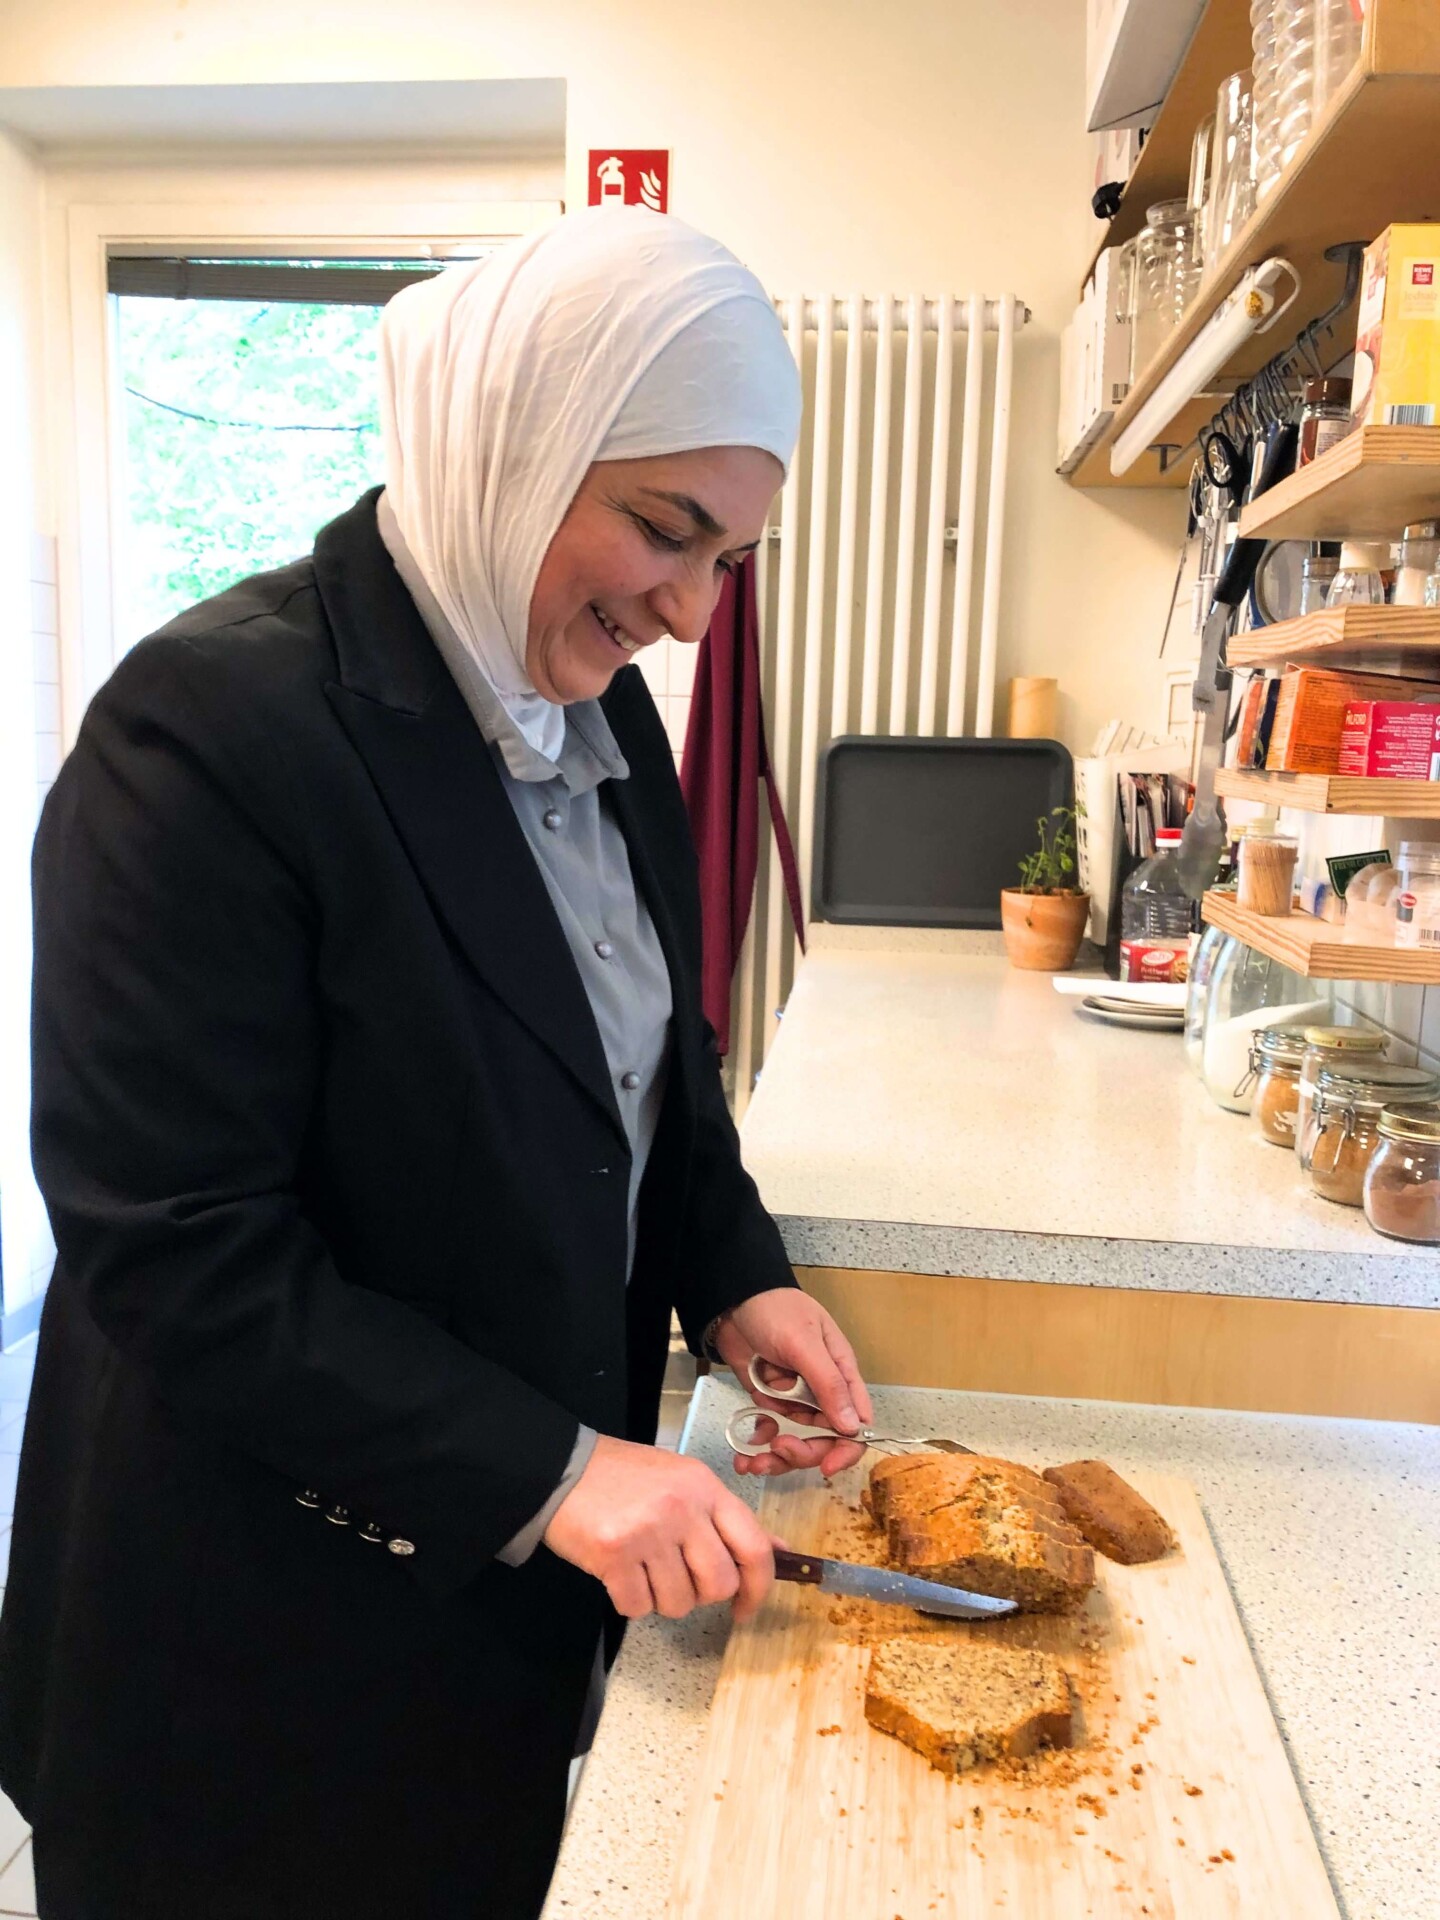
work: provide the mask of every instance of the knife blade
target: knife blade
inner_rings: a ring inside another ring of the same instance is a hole
[[[891,1570],[800,1554],[777,1548],[774,1554],[776,1578],[783,1581],[817,1586],[823,1591],[888,1604],[905,1605],[924,1612],[964,1619],[988,1619],[1015,1612],[1016,1602],[923,1580]]]

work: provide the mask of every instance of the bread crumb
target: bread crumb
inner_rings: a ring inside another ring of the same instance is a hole
[[[1190,1656],[1182,1656],[1182,1662],[1193,1667],[1197,1664],[1195,1659]]]
[[[1111,1784],[1106,1787],[1107,1796],[1118,1797],[1119,1790],[1115,1785]]]
[[[842,1730],[840,1725],[838,1723],[823,1727],[818,1730],[819,1737],[823,1737],[840,1734]]]
[[[1222,1856],[1217,1853],[1208,1856],[1209,1863],[1213,1865],[1222,1863]]]
[[[1176,1844],[1182,1848],[1186,1846],[1186,1840],[1182,1837],[1177,1837]]]
[[[1235,1857],[1232,1851],[1226,1847],[1221,1850],[1221,1858],[1227,1862],[1233,1862]]]
[[[719,1792],[715,1792],[713,1796],[714,1800],[717,1802],[723,1801],[724,1797],[723,1793]]]
[[[1077,1805],[1091,1813],[1094,1818],[1107,1817],[1108,1810],[1103,1801],[1093,1794],[1083,1793],[1077,1797]]]
[[[1187,1783],[1182,1783],[1186,1794],[1190,1797],[1200,1797],[1203,1793],[1203,1788]]]

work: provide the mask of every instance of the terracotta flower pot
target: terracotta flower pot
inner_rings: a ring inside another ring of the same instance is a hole
[[[1019,969],[1055,972],[1064,970],[1073,964],[1087,925],[1090,903],[1089,893],[1036,894],[1008,888],[1001,893],[1002,927],[1010,964]]]

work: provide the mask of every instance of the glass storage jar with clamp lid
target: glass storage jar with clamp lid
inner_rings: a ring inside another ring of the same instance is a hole
[[[1416,1108],[1389,1106],[1382,1111],[1377,1125],[1380,1142],[1365,1174],[1363,1200],[1365,1215],[1372,1228],[1385,1236],[1425,1244],[1440,1244],[1440,1107]]]
[[[1250,1063],[1254,1081],[1252,1114],[1258,1134],[1270,1143],[1293,1149],[1301,1067],[1306,1048],[1304,1027],[1278,1026],[1258,1030],[1251,1045]]]
[[[1312,1188],[1322,1199],[1357,1208],[1362,1205],[1364,1178],[1381,1141],[1379,1123],[1385,1108],[1435,1103],[1440,1097],[1440,1077],[1424,1069],[1388,1065],[1356,1070],[1332,1069],[1321,1070],[1312,1110],[1312,1139],[1309,1171]]]
[[[1310,1026],[1305,1031],[1306,1045],[1301,1067],[1296,1118],[1295,1145],[1303,1172],[1310,1171],[1309,1151],[1312,1144],[1312,1109],[1321,1071],[1327,1069],[1360,1074],[1368,1067],[1384,1065],[1389,1038],[1379,1029],[1356,1026]]]

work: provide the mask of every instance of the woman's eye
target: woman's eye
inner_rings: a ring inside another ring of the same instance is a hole
[[[738,562],[725,559],[722,555],[716,562],[717,569],[728,576],[734,577],[739,571]]]
[[[636,522],[653,545],[666,552],[679,552],[684,550],[685,540],[669,534],[655,524],[640,516],[636,516]]]

